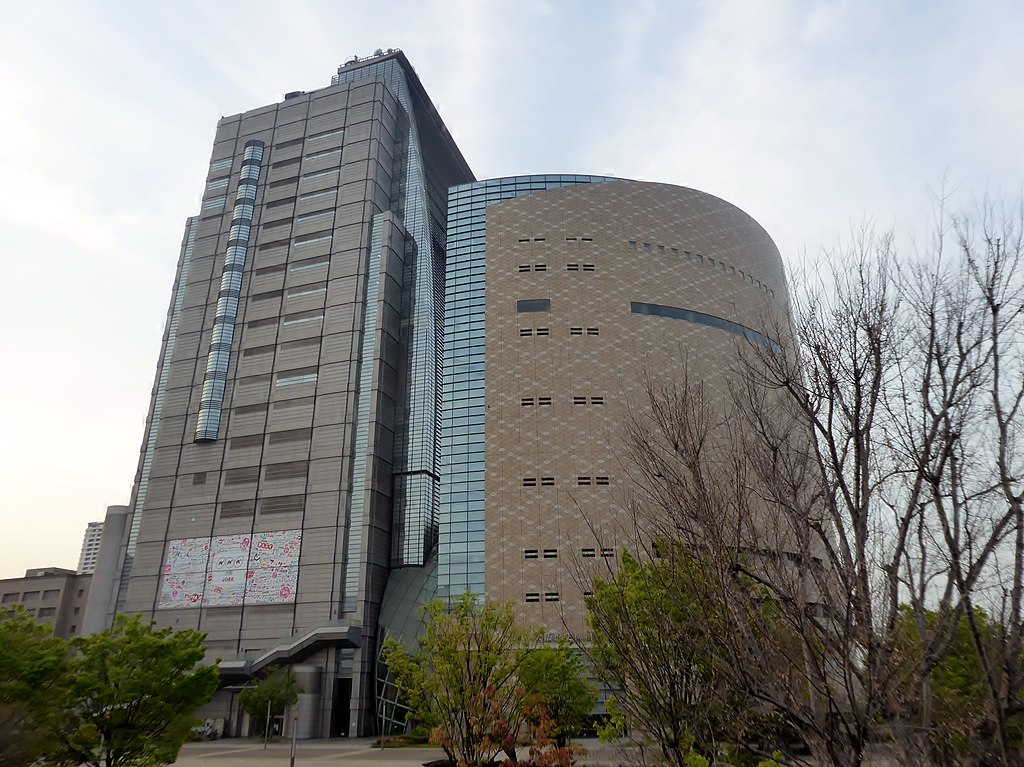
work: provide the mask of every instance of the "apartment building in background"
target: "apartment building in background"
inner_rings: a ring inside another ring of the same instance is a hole
[[[89,522],[85,531],[77,570],[77,574],[92,574],[95,569],[100,547],[103,528],[103,521]]]
[[[782,261],[765,230],[737,207],[695,189],[586,175],[542,175],[476,180],[404,54],[391,50],[345,64],[325,89],[287,94],[281,102],[220,119],[199,212],[186,222],[134,489],[128,507],[111,507],[103,530],[86,624],[90,632],[109,624],[116,612],[140,612],[162,625],[206,631],[209,656],[220,658],[224,686],[203,716],[224,719],[226,734],[246,734],[235,698],[239,687],[274,666],[290,665],[301,681],[299,737],[360,736],[401,724],[378,650],[385,635],[414,642],[424,602],[470,592],[519,605],[523,618],[557,632],[582,623],[584,591],[575,565],[611,563],[632,533],[621,508],[621,438],[630,409],[643,404],[643,370],[671,378],[686,365],[713,386],[726,387],[725,364],[740,343],[775,343],[759,331],[766,316],[787,310]]]

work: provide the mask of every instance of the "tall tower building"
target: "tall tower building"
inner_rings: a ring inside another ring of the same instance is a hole
[[[103,529],[103,521],[89,522],[85,531],[77,570],[77,574],[92,574],[95,569],[99,552]]]
[[[141,612],[163,625],[205,631],[210,658],[219,656],[225,685],[204,715],[226,719],[226,732],[244,735],[244,722],[233,699],[240,686],[273,666],[290,665],[302,683],[300,737],[364,735],[401,720],[378,651],[385,635],[414,642],[424,602],[469,592],[517,604],[523,619],[557,632],[583,623],[583,566],[613,562],[627,541],[619,491],[626,483],[619,446],[631,409],[644,405],[643,369],[671,378],[686,369],[725,391],[727,362],[739,343],[775,344],[759,330],[767,316],[787,310],[781,258],[764,229],[733,205],[692,189],[596,176],[546,175],[476,181],[402,52],[388,51],[340,67],[330,86],[219,121],[200,212],[187,223],[130,507],[110,515],[87,613],[89,631],[109,622],[116,611]]]
[[[303,735],[361,734],[373,730],[373,655],[383,594],[392,568],[424,569],[437,536],[441,343],[447,188],[474,178],[404,54],[391,50],[342,66],[328,88],[287,94],[282,102],[219,120],[200,211],[186,224],[146,430],[110,610],[151,615],[161,624],[206,631],[210,656],[220,657],[227,681],[243,681],[274,664],[297,664],[306,694]],[[389,613],[398,620],[417,607],[409,600]]]

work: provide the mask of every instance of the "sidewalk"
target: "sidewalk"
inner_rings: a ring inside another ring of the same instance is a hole
[[[309,740],[297,742],[295,767],[326,767],[331,764],[340,767],[417,767],[432,760],[444,758],[443,750],[431,747],[417,747],[380,749],[372,747],[374,738]],[[271,743],[265,750],[260,739],[231,738],[214,741],[190,743],[184,746],[175,765],[181,767],[279,767],[289,765],[290,743],[286,741]],[[599,743],[596,739],[585,739],[577,742],[588,749],[588,754],[579,760],[579,764],[594,767],[615,767],[626,762],[615,747]]]

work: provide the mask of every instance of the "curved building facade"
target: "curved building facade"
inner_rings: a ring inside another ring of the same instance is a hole
[[[447,266],[442,429],[442,499],[438,556],[439,594],[448,597],[469,589],[494,600],[516,602],[527,621],[553,629],[582,623],[583,597],[577,574],[581,560],[617,557],[631,527],[623,512],[621,445],[631,408],[646,407],[645,370],[655,378],[681,377],[684,369],[724,392],[728,362],[735,357],[737,342],[776,343],[759,332],[768,316],[785,314],[787,302],[782,259],[766,231],[742,210],[716,197],[689,188],[600,177],[561,175],[493,179],[454,187],[449,194],[449,252]]]

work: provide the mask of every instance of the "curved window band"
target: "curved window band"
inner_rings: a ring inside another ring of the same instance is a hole
[[[631,302],[630,307],[631,313],[636,314],[677,319],[718,329],[744,337],[749,341],[766,347],[778,354],[782,352],[782,347],[779,343],[748,327],[716,316],[682,308],[663,305],[637,302]]]

